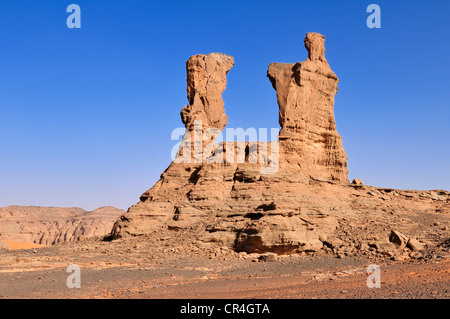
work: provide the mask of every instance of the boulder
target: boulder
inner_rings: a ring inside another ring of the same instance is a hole
[[[395,244],[399,248],[405,248],[408,241],[408,237],[397,231],[393,230],[392,230],[390,234],[389,239],[390,242]]]
[[[407,243],[406,246],[412,250],[415,251],[420,251],[424,250],[424,245],[416,239],[412,238],[410,238]]]

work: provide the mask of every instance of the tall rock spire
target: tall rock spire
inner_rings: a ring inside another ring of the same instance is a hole
[[[325,58],[324,36],[317,33],[308,33],[305,38],[304,43],[308,53],[306,61],[293,64],[279,63],[273,63],[269,65],[267,74],[277,94],[277,100],[279,107],[279,121],[281,128],[279,136],[280,142],[280,147],[283,151],[285,164],[299,165],[302,172],[311,178],[328,179],[348,182],[347,157],[342,145],[342,139],[336,129],[334,114],[334,97],[337,92],[338,78],[330,68]]]

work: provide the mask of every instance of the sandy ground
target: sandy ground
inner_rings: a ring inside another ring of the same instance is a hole
[[[337,258],[331,255],[304,256],[300,255],[281,257],[272,262],[259,260],[257,255],[249,255],[203,245],[192,245],[181,251],[174,249],[168,238],[167,243],[145,239],[108,242],[97,240],[60,244],[48,247],[34,249],[0,250],[0,298],[134,298],[202,299],[279,298],[288,299],[321,298],[450,298],[450,259],[445,254],[429,260],[395,261],[388,259],[371,260],[368,256]],[[380,265],[381,288],[367,288],[367,267],[370,263]],[[78,264],[81,270],[81,288],[68,288],[66,282],[69,275],[66,268],[72,264]]]

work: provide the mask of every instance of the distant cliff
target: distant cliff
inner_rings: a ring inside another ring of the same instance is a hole
[[[72,241],[95,236],[101,236],[108,235],[115,221],[121,215],[126,212],[114,207],[102,207],[92,211],[86,211],[80,208],[41,207],[35,206],[10,206],[8,207],[0,208],[0,247],[9,248],[5,241],[10,241],[22,243],[31,243],[45,245],[50,245],[67,241]]]

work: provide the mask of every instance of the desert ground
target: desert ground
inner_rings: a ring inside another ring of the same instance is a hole
[[[182,232],[167,232],[167,237],[148,236],[110,241],[106,241],[101,238],[91,238],[83,241],[62,243],[42,248],[0,250],[0,298],[14,299],[33,298],[78,298],[175,299],[282,298],[286,299],[319,298],[406,298],[435,299],[450,298],[450,241],[427,251],[419,260],[396,261],[388,258],[364,256],[345,256],[341,258],[325,253],[278,256],[271,254],[255,254],[239,253],[212,245],[188,240]],[[381,267],[381,288],[367,288],[367,267],[371,263]],[[81,288],[68,288],[66,280],[72,274],[67,272],[67,267],[73,263],[81,267]]]

